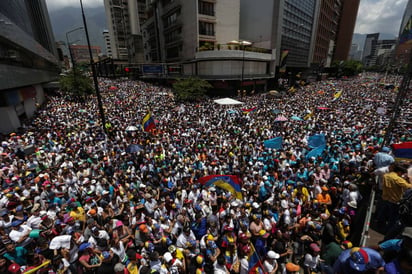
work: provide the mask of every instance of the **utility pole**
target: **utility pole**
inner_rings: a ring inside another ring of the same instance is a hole
[[[100,117],[103,129],[103,130],[106,134],[106,121],[103,107],[102,100],[98,84],[98,81],[96,71],[96,67],[95,69],[92,51],[90,43],[90,40],[88,32],[87,24],[84,11],[83,6],[82,0],[80,0],[81,9],[83,21],[88,47],[90,59],[90,64],[92,71],[93,80],[97,98]]]

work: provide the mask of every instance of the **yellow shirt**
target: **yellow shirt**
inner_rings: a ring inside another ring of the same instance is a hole
[[[401,199],[406,189],[411,188],[412,188],[412,184],[410,184],[404,179],[394,172],[390,172],[383,175],[382,197],[383,200],[388,201],[394,203],[398,203]]]
[[[73,210],[70,212],[70,216],[74,218],[77,222],[77,220],[80,221],[85,222],[86,220],[85,212],[83,208],[81,207],[77,207],[78,212],[77,212]]]
[[[130,263],[127,265],[127,269],[130,274],[139,274],[139,269],[136,264],[132,263]]]
[[[180,249],[176,249],[176,251],[175,255],[176,259],[178,259],[183,262],[185,258],[183,253]]]
[[[302,201],[304,202],[309,201],[310,195],[306,187],[302,187],[301,191],[302,195]],[[292,197],[295,198],[298,192],[298,189],[295,189],[293,192]]]

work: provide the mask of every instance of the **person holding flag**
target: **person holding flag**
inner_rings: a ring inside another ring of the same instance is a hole
[[[142,127],[143,131],[148,132],[149,132],[156,128],[155,122],[151,114],[151,112],[149,109],[147,113],[143,118],[142,121]]]

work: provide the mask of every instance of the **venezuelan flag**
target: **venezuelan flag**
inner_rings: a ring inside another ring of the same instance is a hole
[[[405,143],[396,144],[392,144],[393,151],[394,157],[395,155],[396,160],[412,160],[412,142],[403,142]]]
[[[210,176],[205,176],[200,178],[199,181],[203,186],[208,187],[212,185],[214,185],[227,191],[228,191],[234,195],[238,199],[242,199],[241,184],[241,183],[238,177],[233,175],[208,175]]]
[[[153,117],[152,118],[151,113],[150,111],[143,117],[142,124],[142,128],[145,132],[149,132],[150,131],[156,127]]]
[[[242,110],[244,114],[249,114],[249,113],[254,111],[258,108],[257,107],[254,107],[249,109],[242,108],[244,109],[240,109]]]
[[[340,91],[335,92],[333,97],[334,97],[333,101],[337,100],[338,99],[342,96],[343,90],[338,90]]]
[[[264,270],[264,268],[259,256],[256,251],[253,244],[251,244],[251,253],[249,256],[249,274],[261,274],[265,273]]]

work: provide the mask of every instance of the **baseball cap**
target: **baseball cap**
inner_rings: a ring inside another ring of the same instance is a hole
[[[362,272],[365,271],[367,266],[369,262],[369,257],[367,253],[363,248],[355,247],[351,249],[350,253],[350,257],[349,261],[350,263],[350,267],[355,270]]]
[[[144,233],[148,233],[149,232],[147,226],[145,224],[141,224],[139,227],[139,230]]]
[[[16,220],[12,222],[11,225],[13,227],[15,227],[20,225],[24,222],[21,220]]]
[[[311,243],[310,246],[311,250],[315,252],[320,252],[320,250],[319,246],[315,243]]]
[[[19,265],[15,263],[13,264],[11,264],[8,268],[9,273],[21,273],[20,265]]]
[[[168,264],[173,258],[172,254],[169,252],[165,252],[167,253],[164,253],[163,257]]]
[[[82,243],[79,247],[79,251],[83,251],[90,247],[92,245],[90,243],[86,242],[87,243]]]
[[[276,259],[280,258],[280,255],[277,253],[271,250],[269,252],[268,250],[267,257],[271,259]]]

